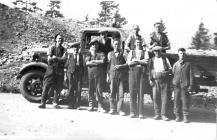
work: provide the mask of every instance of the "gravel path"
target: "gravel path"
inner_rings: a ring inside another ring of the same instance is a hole
[[[31,139],[69,139],[92,140],[96,139],[103,140],[121,139],[126,140],[130,139],[139,140],[185,140],[214,140],[216,136],[216,126],[215,113],[212,111],[196,108],[192,108],[191,123],[186,124],[182,122],[176,122],[173,120],[166,122],[161,120],[157,121],[152,119],[153,115],[153,108],[152,104],[145,104],[146,116],[145,120],[136,118],[132,119],[127,116],[110,115],[106,113],[90,112],[86,111],[87,107],[82,107],[83,110],[72,110],[66,109],[66,106],[62,105],[62,109],[53,109],[51,105],[47,105],[47,109],[38,109],[38,104],[28,102],[19,94],[8,94],[0,93],[0,139],[12,139],[16,140]]]

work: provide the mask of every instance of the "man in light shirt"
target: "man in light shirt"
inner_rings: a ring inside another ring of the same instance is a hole
[[[137,116],[138,113],[140,119],[144,118],[144,103],[143,105],[144,98],[144,94],[145,90],[144,89],[146,85],[145,85],[144,81],[147,79],[148,79],[145,75],[147,71],[147,67],[148,59],[149,59],[147,51],[143,50],[142,45],[142,40],[137,38],[135,42],[136,48],[133,50],[132,50],[129,52],[127,62],[129,66],[129,82],[130,100],[130,117],[133,118]]]
[[[170,78],[169,80],[169,75],[171,72],[172,67],[171,66],[169,61],[168,58],[167,58],[161,54],[161,51],[162,47],[156,46],[152,49],[154,51],[154,55],[155,55],[151,60],[149,66],[149,75],[150,85],[152,86],[153,92],[153,97],[155,114],[154,119],[157,120],[162,119],[166,121],[168,121],[167,112],[168,99],[169,89],[170,88],[169,84]]]

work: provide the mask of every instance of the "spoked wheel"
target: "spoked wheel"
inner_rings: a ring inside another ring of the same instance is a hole
[[[21,92],[25,99],[26,99],[31,102],[39,102],[41,99],[43,83],[43,80],[44,72],[39,70],[32,70],[27,73],[21,78],[20,87]]]

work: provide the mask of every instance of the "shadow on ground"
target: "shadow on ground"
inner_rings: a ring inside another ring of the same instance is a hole
[[[203,108],[191,107],[190,110],[191,112],[189,117],[191,122],[204,123],[216,123],[216,115],[215,111],[209,110],[205,108]],[[152,118],[154,115],[154,111],[153,104],[151,103],[147,104],[144,104],[144,114],[146,118]],[[173,107],[171,106],[170,105],[168,113],[168,117],[172,120],[176,119],[175,118],[175,115],[173,113]],[[128,116],[130,113],[130,106],[129,101],[128,101],[124,103],[124,110],[127,114]],[[109,109],[109,101],[110,100],[106,99],[104,101],[104,107],[107,111],[108,113]],[[81,106],[88,106],[88,102],[86,98],[82,98],[81,102]],[[67,104],[66,102],[62,101],[61,104]]]

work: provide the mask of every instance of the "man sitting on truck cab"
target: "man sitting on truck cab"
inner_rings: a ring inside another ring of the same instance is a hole
[[[156,46],[162,47],[162,48],[161,52],[164,53],[166,53],[166,49],[167,50],[171,49],[169,40],[165,32],[163,32],[162,25],[162,23],[158,22],[157,21],[154,25],[155,29],[155,31],[151,33],[151,40],[149,49],[152,51],[152,49]]]

